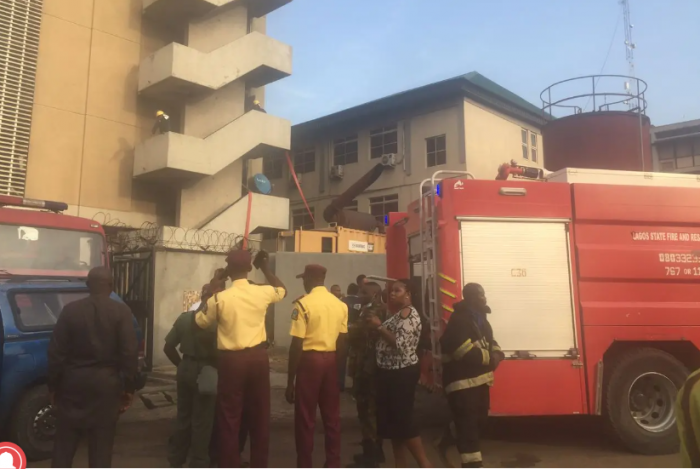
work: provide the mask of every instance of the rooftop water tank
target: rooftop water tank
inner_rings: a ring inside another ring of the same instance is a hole
[[[652,171],[650,120],[646,113],[647,103],[644,96],[648,84],[637,78],[618,75],[592,75],[565,80],[554,84],[544,90],[541,94],[544,112],[556,117],[546,124],[542,131],[546,169],[556,171],[565,168],[582,168],[639,171]]]

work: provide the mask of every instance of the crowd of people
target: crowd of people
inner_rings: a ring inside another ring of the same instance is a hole
[[[307,294],[293,301],[286,400],[294,406],[297,467],[311,467],[316,413],[319,408],[325,432],[325,467],[341,467],[340,397],[347,374],[353,378],[352,391],[362,432],[362,452],[354,456],[351,467],[377,467],[386,461],[382,441],[390,440],[396,467],[406,467],[409,453],[420,467],[431,467],[413,417],[414,400],[420,374],[420,360],[429,326],[421,312],[421,294],[406,278],[389,283],[389,290],[361,275],[343,294],[338,284],[325,288],[326,267],[308,264],[299,277]],[[177,368],[177,420],[167,448],[170,467],[241,467],[243,446],[250,440],[250,466],[267,468],[270,443],[270,379],[265,318],[269,305],[283,300],[288,289],[269,267],[267,253],[261,252],[253,259],[250,251],[236,250],[228,253],[225,269],[219,269],[202,289],[200,302],[178,317],[165,339],[164,353]],[[80,438],[88,437],[90,467],[110,467],[117,418],[132,403],[137,359],[136,340],[128,307],[110,298],[112,277],[108,268],[93,268],[88,277],[89,298],[67,305],[58,320],[49,349],[49,387],[58,418],[53,467],[70,467]],[[445,443],[454,436],[464,467],[481,467],[478,436],[489,407],[489,386],[502,355],[486,318],[488,311],[483,287],[468,283],[442,337],[444,387],[454,419],[454,434],[448,434]],[[254,266],[266,277],[267,285],[257,285],[247,279]]]

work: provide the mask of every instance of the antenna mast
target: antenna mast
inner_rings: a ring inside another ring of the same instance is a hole
[[[631,22],[631,18],[629,0],[620,0],[623,12],[625,35],[625,39],[626,59],[628,63],[628,72],[630,77],[635,77],[634,54],[635,45],[632,38],[632,30],[634,26]],[[632,94],[630,81],[625,81],[625,90],[630,95]],[[630,108],[633,106],[632,100],[628,100],[627,103]]]
[[[625,39],[626,57],[628,64],[629,75],[636,83],[636,97],[637,95],[636,111],[639,115],[640,143],[640,154],[642,171],[645,171],[644,148],[644,136],[642,120],[642,114],[644,111],[642,102],[639,98],[640,94],[639,85],[639,80],[635,80],[634,51],[636,47],[632,37],[632,30],[634,26],[631,22],[631,18],[629,0],[620,0],[623,12],[625,31]],[[626,102],[631,112],[634,108],[634,104],[631,99],[632,93],[630,81],[625,81],[625,90],[630,97]]]

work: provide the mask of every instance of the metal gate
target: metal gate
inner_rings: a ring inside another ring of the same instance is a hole
[[[142,330],[144,341],[144,350],[146,371],[150,371],[152,367],[153,347],[154,299],[154,262],[155,258],[153,249],[143,249],[138,251],[115,253],[111,253],[111,260],[110,264],[114,280],[114,292],[130,307]]]

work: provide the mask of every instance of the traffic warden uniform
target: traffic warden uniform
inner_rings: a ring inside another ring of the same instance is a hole
[[[216,394],[200,394],[198,387],[198,378],[203,366],[216,366],[216,328],[198,331],[192,328],[194,310],[180,315],[165,339],[166,344],[179,348],[182,358],[177,368],[177,415],[176,428],[168,443],[168,461],[172,467],[182,467],[190,451],[190,467],[210,467],[209,449],[215,414]]]
[[[375,383],[376,379],[376,344],[378,337],[378,333],[358,324],[351,328],[350,339],[355,352],[356,366],[353,378],[354,394],[358,416],[361,426],[362,436],[363,458],[357,458],[357,462],[366,465],[377,465],[383,461],[382,443],[377,434],[376,395]],[[376,301],[366,307],[363,314],[376,315],[383,323],[387,318],[387,309],[376,297]]]
[[[676,410],[677,426],[681,443],[680,454],[682,467],[700,467],[700,386],[697,385],[700,381],[700,369],[690,375],[678,394],[676,402]]]
[[[482,456],[480,450],[479,437],[485,426],[490,405],[490,388],[493,384],[495,367],[503,356],[497,343],[493,338],[492,329],[486,317],[486,312],[490,312],[487,306],[483,307],[488,311],[477,311],[462,301],[455,304],[453,313],[440,340],[442,350],[443,372],[443,384],[453,416],[456,429],[457,445],[463,467],[482,467]]]
[[[338,369],[336,359],[336,343],[339,335],[347,333],[348,309],[346,305],[332,294],[323,286],[318,286],[305,296],[295,301],[292,314],[291,335],[303,340],[301,360],[298,365],[295,386],[295,436],[298,467],[312,467],[312,459],[316,413],[316,406],[320,408],[325,434],[326,467],[340,467],[340,392],[338,386]],[[325,276],[326,268],[316,265],[307,265],[305,272],[297,277],[308,275]]]
[[[218,367],[219,375],[218,383],[219,413],[217,420],[220,438],[218,467],[240,467],[239,435],[243,410],[247,411],[251,449],[251,467],[267,467],[269,446],[270,392],[269,360],[266,347],[267,341],[265,326],[265,316],[269,305],[281,301],[286,294],[285,288],[250,284],[246,278],[233,281],[231,287],[216,294],[208,300],[204,310],[196,314],[195,319],[198,327],[205,328],[216,322],[217,326]],[[227,264],[245,268],[251,266],[251,257],[249,251],[232,251],[227,258]]]

